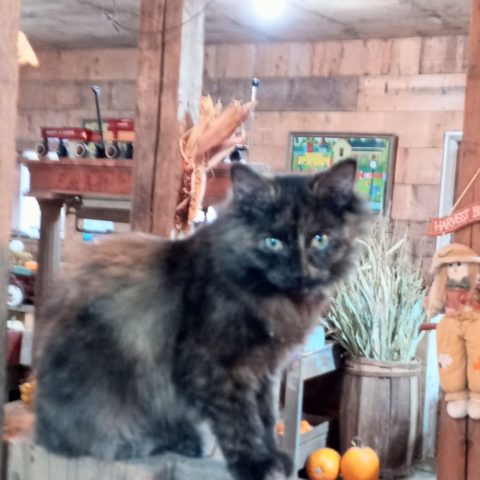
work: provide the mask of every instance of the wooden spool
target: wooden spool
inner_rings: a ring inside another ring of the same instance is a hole
[[[413,459],[418,427],[419,403],[419,381],[420,365],[416,362],[391,362],[371,360],[364,358],[352,357],[346,360],[340,406],[340,443],[342,453],[351,446],[352,439],[359,437],[363,444],[374,449],[380,457],[382,478],[392,478],[409,475],[413,468]]]

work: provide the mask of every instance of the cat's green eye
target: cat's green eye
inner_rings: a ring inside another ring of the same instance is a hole
[[[264,246],[268,249],[274,251],[278,251],[282,249],[283,245],[282,241],[276,238],[272,237],[267,237],[264,241]]]
[[[312,238],[311,243],[311,247],[318,250],[325,250],[329,244],[329,240],[328,235],[324,234],[317,234]]]

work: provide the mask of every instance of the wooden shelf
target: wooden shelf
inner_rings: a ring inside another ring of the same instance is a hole
[[[86,195],[112,197],[130,197],[132,189],[132,170],[133,162],[129,160],[97,159],[78,159],[62,158],[58,160],[32,160],[22,158],[18,160],[30,170],[30,191],[28,195],[40,198],[53,198],[64,195]]]

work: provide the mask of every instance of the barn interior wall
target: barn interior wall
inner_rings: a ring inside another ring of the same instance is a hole
[[[300,43],[228,44],[206,45],[203,91],[227,101],[234,97],[248,100],[251,77],[257,76],[262,82],[258,96],[259,102],[251,138],[251,160],[269,164],[274,171],[289,170],[289,133],[302,131],[320,132],[385,133],[398,135],[398,143],[391,214],[402,227],[408,227],[417,255],[423,255],[427,264],[434,248],[434,241],[425,237],[425,224],[428,217],[437,215],[439,196],[444,131],[462,130],[467,57],[465,36],[444,36]],[[65,50],[39,51],[40,68],[23,70],[20,79],[19,112],[17,145],[19,149],[32,148],[39,139],[40,126],[80,126],[83,120],[95,118],[94,102],[90,87],[94,84],[101,86],[101,108],[104,116],[133,116],[135,109],[135,90],[137,66],[137,49],[115,49]]]

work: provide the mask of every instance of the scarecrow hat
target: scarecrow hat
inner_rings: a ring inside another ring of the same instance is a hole
[[[434,254],[432,261],[431,273],[436,273],[442,265],[458,262],[467,263],[480,263],[480,256],[471,248],[465,245],[456,243],[452,243],[443,247]]]

